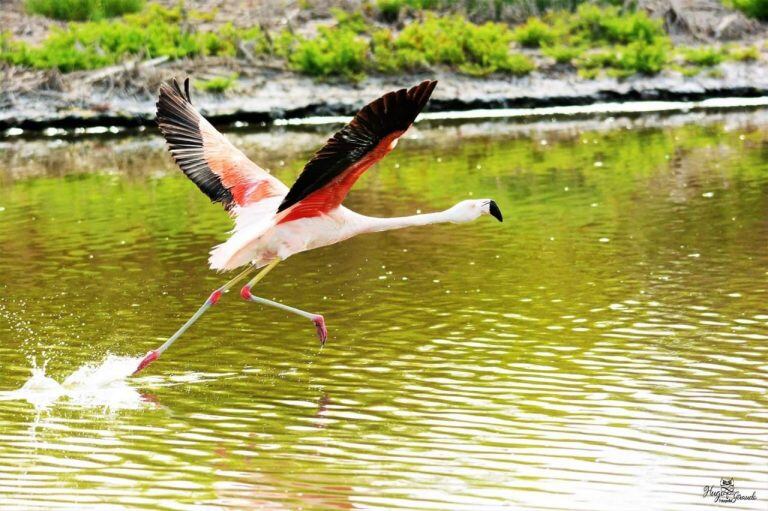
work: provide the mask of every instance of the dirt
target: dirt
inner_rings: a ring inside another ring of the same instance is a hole
[[[235,90],[225,95],[204,94],[193,90],[193,102],[216,124],[239,122],[266,123],[276,120],[314,116],[347,116],[384,91],[411,86],[424,79],[435,78],[440,82],[429,105],[429,111],[464,110],[483,108],[522,108],[570,105],[584,105],[603,102],[638,100],[652,101],[667,100],[695,101],[713,97],[752,97],[768,95],[768,69],[759,63],[727,63],[720,66],[721,76],[684,77],[678,74],[664,74],[653,77],[635,77],[625,80],[609,78],[585,80],[572,73],[550,74],[535,73],[524,78],[494,77],[480,79],[444,72],[394,77],[371,77],[356,85],[341,83],[318,83],[309,78],[280,71],[261,70],[251,76],[241,77]],[[72,83],[73,76],[49,77],[61,90],[34,90],[6,95],[5,103],[0,105],[0,130],[14,128],[37,130],[53,127],[74,128],[92,126],[153,126],[157,85],[163,80],[176,76],[182,78],[197,67],[196,62],[166,62],[147,71],[123,71],[125,75],[136,73],[129,91],[122,86],[122,76],[116,76],[88,85]]]

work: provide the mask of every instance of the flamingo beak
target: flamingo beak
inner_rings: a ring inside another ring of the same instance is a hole
[[[503,222],[503,217],[501,212],[498,206],[495,202],[496,201],[491,200],[489,204],[489,214],[496,218],[499,222]]]

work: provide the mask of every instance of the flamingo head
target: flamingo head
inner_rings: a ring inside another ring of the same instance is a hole
[[[461,223],[473,221],[483,215],[488,215],[492,216],[501,222],[503,218],[501,211],[495,201],[490,199],[480,199],[478,200],[467,200],[460,202],[448,210],[451,217],[451,221],[455,223]]]

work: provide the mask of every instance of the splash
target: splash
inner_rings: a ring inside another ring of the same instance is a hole
[[[31,377],[17,390],[6,392],[0,392],[0,400],[25,400],[38,409],[46,409],[61,401],[65,401],[75,406],[88,408],[97,407],[113,410],[142,408],[150,404],[138,390],[129,384],[127,380],[143,357],[123,357],[108,355],[99,365],[87,364],[80,367],[60,383],[44,373],[45,367],[33,367]]]

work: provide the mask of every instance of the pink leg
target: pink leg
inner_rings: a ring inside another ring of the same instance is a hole
[[[212,292],[210,296],[184,325],[183,325],[167,340],[157,349],[149,351],[140,362],[133,374],[134,376],[159,358],[173,343],[203,315],[207,310],[218,302],[224,293],[228,292],[229,289],[254,269],[249,267],[234,278],[221,287]]]
[[[328,331],[326,327],[325,321],[322,315],[310,313],[299,309],[270,300],[256,296],[251,293],[251,287],[249,283],[241,289],[241,296],[247,301],[258,303],[274,307],[293,313],[311,320],[315,325],[318,337],[323,346],[328,337]]]

